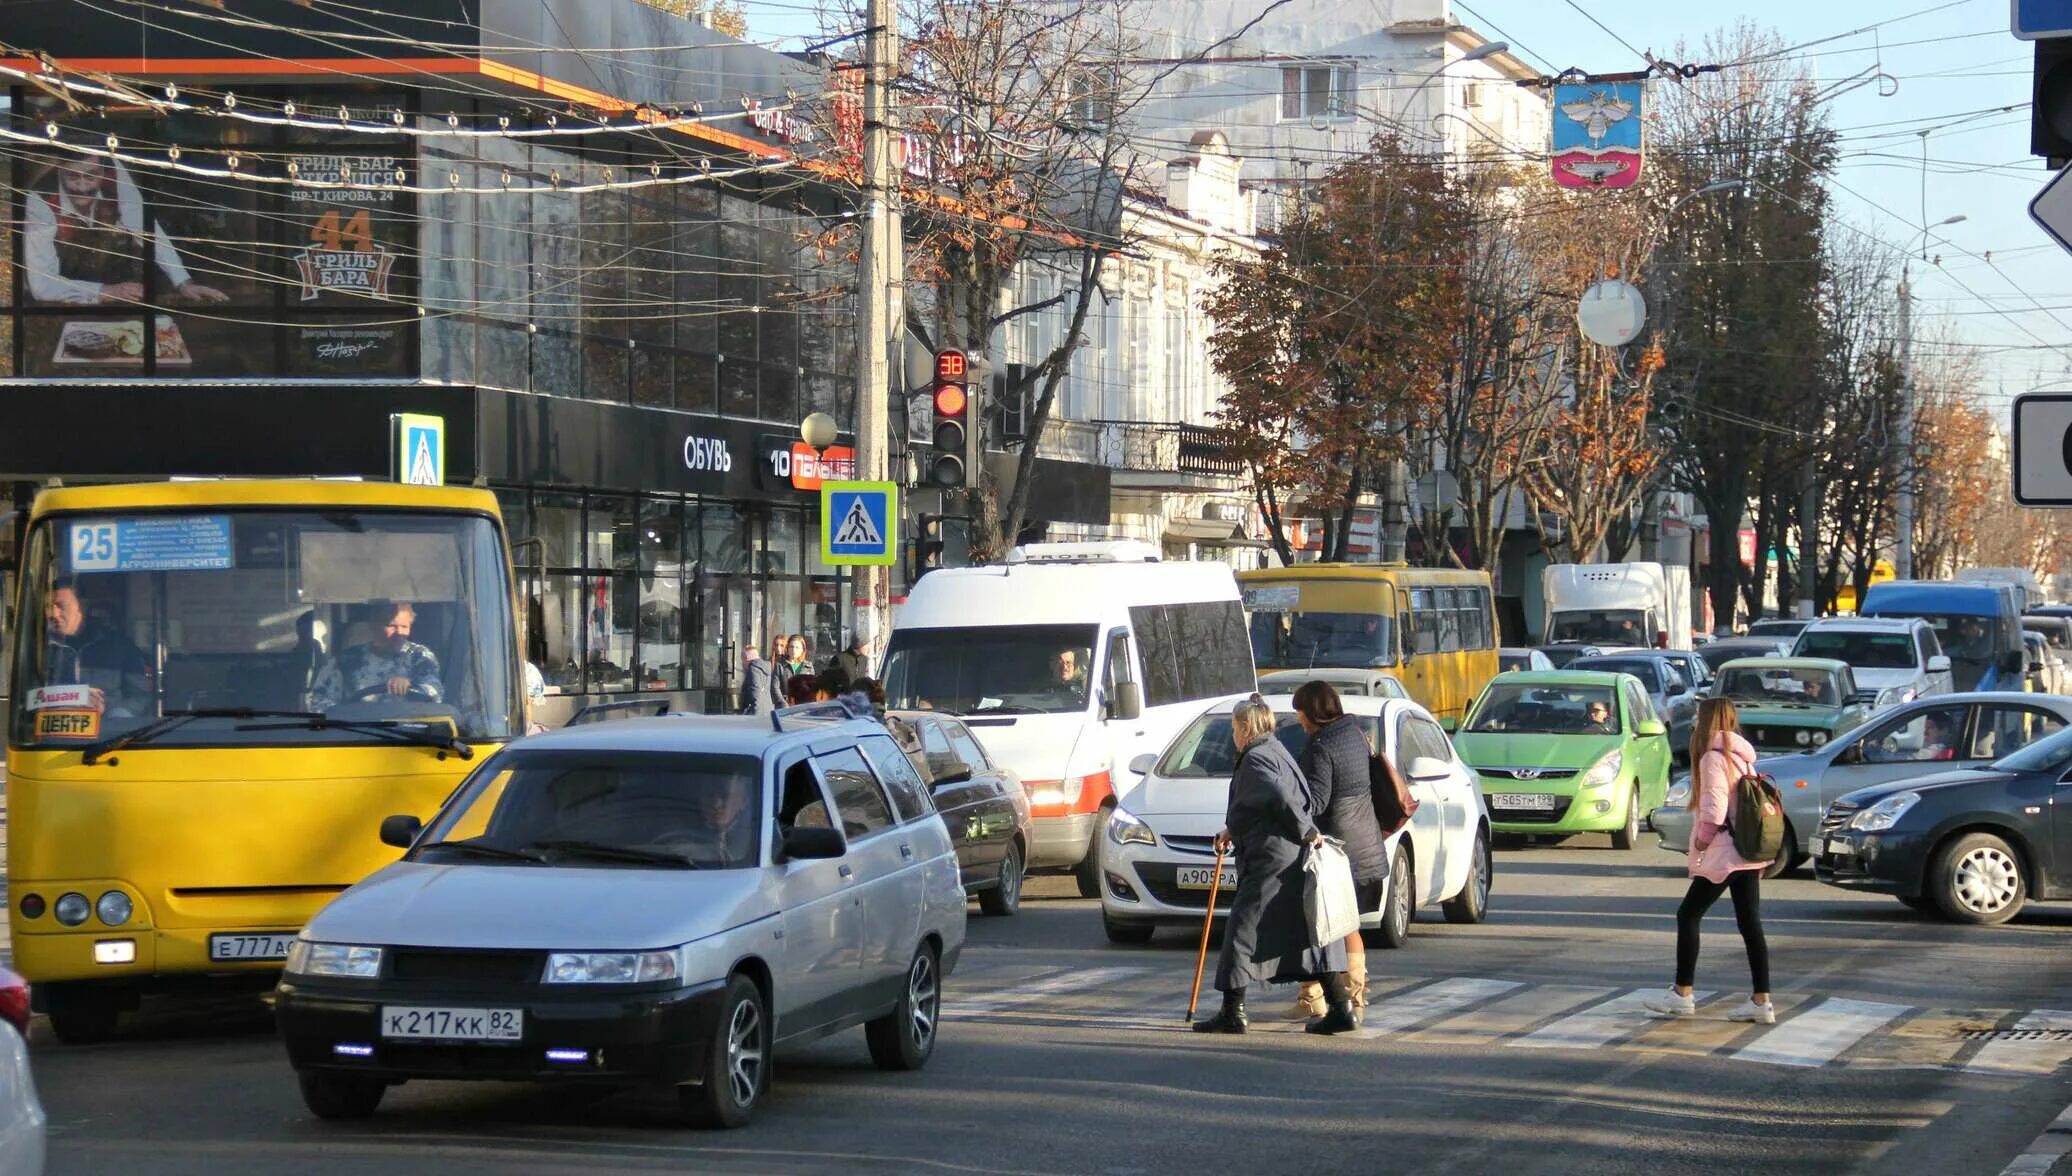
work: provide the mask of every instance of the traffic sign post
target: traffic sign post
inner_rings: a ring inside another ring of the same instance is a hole
[[[893,482],[823,482],[821,489],[821,562],[831,566],[873,566],[894,564],[897,560],[897,488]]]
[[[444,423],[443,417],[421,414],[390,414],[392,480],[403,484],[438,486],[445,483]]]
[[[2014,501],[2025,507],[2072,507],[2072,393],[2047,392],[2021,395],[2015,398],[2011,440]]]
[[[2072,0],[2011,0],[2011,31],[2015,37],[2025,40],[2072,36]]]

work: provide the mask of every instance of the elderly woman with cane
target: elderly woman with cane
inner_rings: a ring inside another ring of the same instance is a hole
[[[1256,695],[1236,705],[1232,714],[1233,741],[1239,758],[1230,789],[1225,828],[1217,837],[1218,850],[1234,850],[1238,874],[1237,891],[1226,921],[1214,984],[1224,997],[1217,1016],[1193,1024],[1195,1032],[1242,1033],[1248,1029],[1244,992],[1253,984],[1321,980],[1327,996],[1328,1013],[1305,1028],[1311,1033],[1334,1034],[1358,1027],[1346,977],[1347,957],[1343,940],[1313,946],[1305,901],[1304,847],[1323,842],[1309,814],[1304,776],[1291,753],[1274,737],[1275,719],[1269,707]]]

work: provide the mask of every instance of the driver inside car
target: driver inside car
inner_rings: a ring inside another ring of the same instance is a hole
[[[436,656],[426,647],[410,640],[415,617],[414,607],[407,601],[376,601],[371,609],[375,630],[367,642],[344,651],[319,673],[312,694],[316,709],[327,710],[343,702],[406,697],[414,700],[440,702],[444,692]]]

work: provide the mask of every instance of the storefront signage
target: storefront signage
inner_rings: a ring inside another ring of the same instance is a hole
[[[759,100],[751,100],[747,120],[751,126],[787,143],[803,143],[813,141],[817,136],[817,131],[810,121],[796,113],[796,109],[763,109]]]
[[[684,438],[682,449],[684,467],[691,472],[706,473],[729,473],[733,467],[732,453],[726,441],[720,438],[691,435]]]
[[[817,450],[801,440],[769,448],[766,458],[770,474],[777,483],[788,482],[793,489],[803,491],[817,491],[825,481],[853,480],[857,473],[857,460],[853,447],[839,445],[831,446],[824,451]]]

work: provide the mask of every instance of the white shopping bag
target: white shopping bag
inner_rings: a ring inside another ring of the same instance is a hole
[[[1359,928],[1360,917],[1357,890],[1350,861],[1340,840],[1326,836],[1323,846],[1309,849],[1304,863],[1306,874],[1305,903],[1310,922],[1312,946],[1320,947],[1346,938]]]

